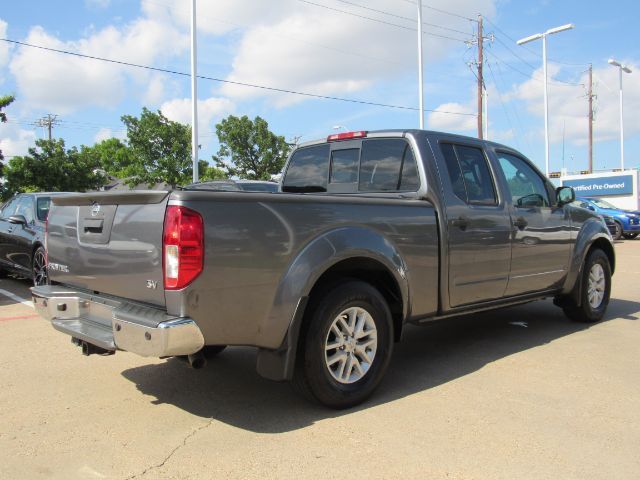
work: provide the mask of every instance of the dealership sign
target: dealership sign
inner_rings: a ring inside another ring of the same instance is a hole
[[[565,180],[562,181],[563,186],[569,186],[573,188],[577,196],[596,196],[623,195],[633,193],[633,175],[622,175],[618,176],[592,178]]]

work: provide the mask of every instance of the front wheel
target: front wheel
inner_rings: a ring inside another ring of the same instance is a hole
[[[617,221],[615,221],[615,230],[612,236],[614,240],[618,240],[622,239],[623,235],[623,229],[621,224]]]
[[[33,255],[32,262],[32,278],[34,286],[39,286],[48,284],[48,280],[46,260],[46,256],[44,248],[40,246],[35,251]]]
[[[304,394],[331,408],[342,409],[357,405],[370,396],[380,382],[390,361],[393,345],[392,317],[386,301],[379,291],[367,283],[359,281],[349,281],[335,286],[310,306],[312,309],[306,331],[302,338],[293,382],[295,387]]]
[[[609,302],[611,286],[611,270],[609,260],[606,254],[601,249],[595,249],[588,256],[583,269],[580,294],[581,302],[580,306],[571,301],[563,307],[565,313],[571,320],[590,323],[600,321],[603,317],[605,313]]]

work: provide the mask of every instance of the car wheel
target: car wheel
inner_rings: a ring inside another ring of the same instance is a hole
[[[39,286],[48,284],[48,280],[45,249],[42,247],[38,247],[35,251],[33,255],[32,262],[32,278],[34,286]]]
[[[595,249],[589,255],[584,265],[582,276],[581,289],[580,293],[581,305],[576,305],[574,301],[569,301],[563,308],[566,315],[572,320],[582,322],[596,322],[602,319],[606,311],[609,302],[611,286],[611,272],[609,260],[606,254],[601,249]]]
[[[306,396],[313,399],[330,408],[341,409],[351,407],[360,403],[370,396],[380,382],[389,364],[393,346],[392,323],[391,314],[386,301],[379,291],[367,283],[353,280],[335,285],[322,296],[311,304],[310,318],[302,337],[293,381],[294,387]]]
[[[624,233],[623,235],[625,239],[627,239],[631,240],[636,238],[639,234],[637,233]]]
[[[614,240],[619,240],[622,238],[623,234],[623,229],[621,224],[617,221],[615,221],[615,233],[612,235]]]

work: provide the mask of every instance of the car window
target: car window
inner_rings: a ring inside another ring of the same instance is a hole
[[[445,143],[440,145],[454,194],[466,203],[474,204],[497,205],[497,200],[494,184],[485,155],[480,148]]]
[[[501,152],[497,152],[499,164],[506,178],[513,204],[517,207],[526,208],[548,206],[550,205],[547,191],[544,181],[526,161],[516,156]]]
[[[401,139],[372,139],[363,141],[360,164],[359,191],[371,192],[400,191],[416,191],[419,187],[419,180],[416,162],[410,147],[406,141]]]
[[[331,164],[330,183],[353,183],[357,182],[358,170],[359,149],[346,149],[342,150],[333,150],[331,157]]]
[[[36,200],[36,212],[38,220],[45,222],[47,219],[50,207],[51,199],[50,197],[38,197]]]
[[[282,191],[287,192],[326,192],[327,188],[328,172],[329,167],[328,161],[330,146],[326,144],[298,149],[291,157],[283,183]]]
[[[34,221],[33,200],[32,196],[22,196],[18,202],[16,209],[15,215],[22,215],[26,219],[27,223],[31,223]]]
[[[5,204],[0,215],[3,218],[7,218],[15,214],[15,211],[18,204],[18,202],[21,197],[15,197]]]

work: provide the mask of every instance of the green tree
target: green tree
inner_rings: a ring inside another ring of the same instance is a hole
[[[205,181],[227,179],[228,177],[225,171],[207,163],[205,160],[199,159],[198,173],[199,181],[203,182]]]
[[[128,176],[136,163],[134,154],[131,148],[118,138],[108,138],[92,146],[81,146],[81,153],[90,158],[100,166],[107,174],[117,178],[124,178]]]
[[[129,179],[127,183],[131,185],[143,183],[152,184],[165,182],[173,187],[189,182],[192,175],[192,168],[190,152],[191,144],[191,127],[169,120],[159,110],[156,114],[144,107],[140,117],[125,115],[121,118],[127,129],[128,144],[133,156],[133,162],[123,171]]]
[[[98,188],[104,184],[105,179],[103,175],[96,171],[100,166],[93,157],[84,154],[75,147],[67,150],[63,139],[45,140],[36,140],[36,147],[30,148],[28,155],[13,157],[7,164],[4,171],[5,179],[5,198],[18,192],[37,191],[84,191]]]
[[[229,177],[234,176],[246,179],[261,180],[268,180],[271,176],[280,172],[283,167],[290,148],[283,136],[277,136],[269,130],[267,121],[258,116],[252,121],[247,116],[237,117],[231,115],[215,126],[220,145],[217,155],[213,157],[217,166],[225,172]]]
[[[15,100],[14,96],[9,95],[7,96],[0,97],[0,122],[5,123],[7,120],[6,113],[1,110],[5,109],[9,105]],[[0,149],[0,161],[5,160],[1,150]],[[0,163],[0,177],[2,174],[2,166]]]

